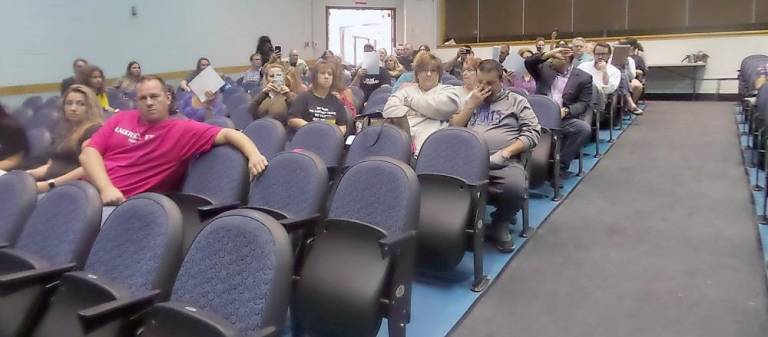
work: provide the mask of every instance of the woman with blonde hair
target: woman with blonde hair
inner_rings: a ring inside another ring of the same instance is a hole
[[[54,137],[53,152],[49,161],[45,165],[26,171],[38,181],[37,186],[38,192],[46,192],[57,185],[65,182],[77,180],[84,176],[84,171],[81,167],[78,159],[82,146],[101,126],[102,120],[101,107],[94,91],[83,85],[73,85],[64,93],[61,107],[62,119]]]
[[[404,67],[400,64],[395,55],[389,55],[384,60],[384,67],[389,74],[393,81],[398,80],[401,75],[406,71]]]
[[[271,62],[263,67],[264,76],[262,80],[262,90],[253,100],[249,108],[251,115],[256,119],[267,117],[273,118],[286,124],[287,114],[288,110],[293,100],[297,97],[298,93],[292,90],[291,87],[296,89],[299,83],[296,79],[290,79],[285,68],[281,63]]]

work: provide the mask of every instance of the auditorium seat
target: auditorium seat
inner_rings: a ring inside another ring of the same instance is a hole
[[[59,112],[59,108],[50,108],[42,106],[37,110],[35,111],[30,119],[25,123],[25,127],[29,130],[39,128],[47,130],[52,131],[62,117]]]
[[[224,99],[224,103],[228,110],[232,111],[242,106],[247,106],[251,101],[251,96],[244,92],[241,92],[232,94]],[[232,90],[234,89],[229,89]]]
[[[344,167],[347,168],[352,166],[367,158],[377,156],[381,156],[396,159],[404,163],[409,164],[412,156],[410,136],[402,130],[392,125],[386,124],[378,126],[373,126],[365,128],[356,135],[345,156]]]
[[[33,109],[25,107],[22,106],[12,110],[11,114],[16,121],[23,126],[25,126],[32,117],[34,113]]]
[[[22,106],[23,107],[28,108],[33,110],[33,111],[44,104],[44,101],[41,96],[35,95],[27,98],[23,101]]]
[[[175,282],[170,301],[155,305],[143,315],[143,327],[139,336],[146,337],[187,337],[278,336],[283,327],[288,312],[293,268],[293,259],[289,237],[280,224],[270,217],[258,211],[242,209],[226,212],[214,218],[195,240],[183,262]]]
[[[344,141],[343,136],[340,131],[336,126],[324,121],[313,121],[300,128],[295,134],[293,138],[286,146],[286,150],[297,150],[297,149],[310,151],[314,153],[322,159],[332,177],[340,163],[344,145]]]
[[[22,166],[26,168],[33,168],[44,164],[48,161],[52,148],[52,137],[50,131],[44,128],[34,128],[26,131],[27,141],[28,141],[29,151],[23,162]]]
[[[282,123],[274,119],[268,118],[264,118],[251,122],[243,129],[243,133],[256,145],[259,150],[268,160],[284,150],[287,139],[287,133]]]
[[[230,119],[226,117],[222,116],[214,116],[214,117],[205,121],[206,124],[209,124],[218,126],[222,128],[228,128],[232,129],[236,128],[234,122]]]
[[[49,287],[68,271],[82,269],[88,254],[98,233],[101,222],[102,206],[98,191],[88,183],[79,181],[63,184],[53,189],[40,200],[24,225],[18,240],[12,248],[0,249],[0,335],[5,336],[26,335],[32,327],[34,317],[41,311]]]
[[[526,98],[530,95],[526,89],[514,87],[510,87],[509,90],[513,92]]]
[[[533,164],[530,173],[533,176],[544,174],[551,183],[554,193],[552,199],[554,201],[560,200],[560,161],[561,141],[562,137],[560,129],[561,121],[560,109],[557,103],[549,97],[541,95],[530,95],[528,100],[538,119],[539,123],[548,132],[542,133],[541,138],[549,137],[550,139],[543,141],[551,144],[550,148],[536,146],[538,147],[534,149],[533,160],[537,160],[545,157],[547,158],[547,165]],[[546,173],[540,171],[537,169],[546,165]],[[536,154],[546,150],[550,150],[548,154],[542,155]],[[539,180],[533,178],[530,180]]]
[[[126,328],[130,318],[147,308],[156,300],[168,300],[170,290],[182,259],[182,240],[181,215],[177,207],[170,199],[155,193],[143,193],[129,199],[117,207],[106,220],[89,254],[83,270],[67,273],[61,279],[59,286],[33,335],[38,337],[117,336]]]
[[[37,200],[37,193],[35,180],[23,171],[12,171],[0,176],[0,248],[13,245],[18,237],[27,218],[34,208]]]
[[[249,106],[247,104],[237,108],[228,110],[229,117],[232,121],[234,125],[234,128],[240,130],[244,130],[248,125],[254,121],[254,119],[249,110]]]
[[[450,127],[435,132],[428,137],[423,144],[415,166],[415,170],[419,179],[421,196],[421,206],[418,230],[418,265],[420,269],[441,273],[453,271],[458,266],[467,250],[472,250],[474,255],[474,279],[471,290],[478,292],[483,291],[490,282],[483,270],[484,228],[483,223],[487,194],[489,169],[488,146],[478,134],[470,129]]]
[[[410,321],[411,285],[416,241],[415,232],[419,210],[419,188],[417,176],[409,166],[389,158],[376,157],[365,160],[350,168],[342,177],[331,202],[327,220],[319,227],[317,235],[307,248],[301,260],[292,305],[293,332],[295,336],[360,337],[373,337],[377,335],[383,318],[387,318],[389,337],[405,337],[405,325]]]

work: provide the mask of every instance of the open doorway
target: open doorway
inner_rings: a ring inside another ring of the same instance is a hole
[[[359,64],[363,57],[363,46],[367,43],[373,44],[376,50],[384,48],[390,55],[395,43],[395,8],[374,8],[342,7],[326,6],[327,16],[327,48],[340,56],[345,64]]]

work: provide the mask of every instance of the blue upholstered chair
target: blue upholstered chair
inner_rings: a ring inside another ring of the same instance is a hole
[[[222,116],[216,116],[212,118],[205,121],[206,124],[214,125],[218,126],[222,128],[228,128],[232,129],[236,128],[234,122],[230,119],[226,117]]]
[[[44,104],[44,101],[41,96],[35,95],[27,98],[23,101],[22,106],[33,110],[33,111]]]
[[[356,136],[347,152],[343,167],[350,167],[369,157],[380,156],[396,159],[404,163],[409,163],[412,155],[410,136],[400,129],[392,125],[386,124],[378,126],[373,126],[365,128],[359,133]]]
[[[0,176],[0,248],[13,245],[18,237],[27,218],[34,208],[37,200],[37,192],[34,178],[22,171],[12,171]]]
[[[300,128],[296,133],[291,141],[286,145],[286,150],[294,150],[298,149],[312,152],[322,159],[329,171],[332,172],[339,166],[343,152],[344,142],[343,136],[337,127],[324,121],[313,121]]]
[[[287,315],[293,267],[293,258],[290,241],[283,227],[269,216],[254,210],[241,209],[223,213],[212,220],[194,241],[181,267],[169,302],[155,305],[144,316],[144,327],[140,336],[145,337],[161,336],[166,337],[235,337],[279,336]]]
[[[97,190],[87,183],[78,181],[61,185],[53,189],[42,198],[29,216],[17,241],[13,248],[0,249],[0,335],[5,336],[25,335],[32,327],[33,319],[40,310],[48,287],[68,271],[82,268],[98,232],[101,221],[101,200]]]
[[[251,101],[251,96],[244,92],[241,92],[232,94],[227,97],[225,97],[224,102],[228,110],[232,111],[237,108],[243,106],[247,106]]]
[[[83,271],[66,273],[61,279],[61,284],[33,334],[40,337],[101,336],[116,336],[124,330],[130,318],[149,307],[154,301],[167,299],[182,258],[182,238],[181,215],[176,205],[167,197],[153,193],[144,193],[130,198],[115,209],[106,220],[89,254]]]
[[[410,320],[411,285],[416,241],[415,232],[419,209],[419,190],[417,177],[409,166],[390,158],[374,157],[352,166],[341,178],[331,203],[327,220],[319,227],[317,235],[305,251],[297,278],[292,311],[294,336],[310,335],[331,337],[342,336],[371,337],[376,336],[383,318],[387,318],[389,335],[395,337],[405,337],[405,324]]]
[[[249,110],[249,106],[246,104],[234,109],[228,109],[229,117],[234,123],[234,128],[240,130],[244,130],[250,124],[254,121],[254,119]]]
[[[285,149],[287,138],[287,134],[284,126],[277,120],[269,118],[263,118],[252,122],[243,129],[243,133],[254,143],[262,154],[268,159],[270,159]]]
[[[22,166],[25,167],[30,168],[39,166],[47,162],[51,153],[53,140],[50,131],[45,128],[34,128],[26,131],[27,141],[28,141],[29,151],[23,162]]]
[[[541,95],[530,95],[528,100],[542,128],[546,129],[541,138],[550,138],[543,141],[552,145],[549,147],[536,147],[533,153],[530,174],[532,183],[531,186],[537,186],[539,181],[550,180],[554,192],[552,200],[556,201],[560,200],[560,165],[561,133],[560,129],[561,121],[560,109],[557,103],[549,97]],[[545,162],[540,162],[542,158],[547,158]]]

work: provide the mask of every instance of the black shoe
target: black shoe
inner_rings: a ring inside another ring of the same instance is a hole
[[[493,224],[488,228],[487,235],[488,238],[500,252],[505,253],[510,253],[514,251],[515,247],[512,236],[509,230],[508,224],[504,223],[499,225]]]
[[[502,253],[510,253],[514,252],[516,248],[514,243],[512,239],[510,238],[509,240],[497,242],[494,243],[495,247]]]
[[[572,172],[567,170],[562,170],[561,169],[560,174],[561,179],[568,179],[574,176],[576,174]]]

